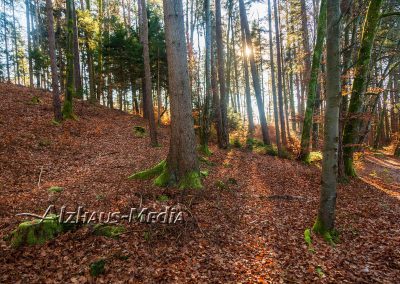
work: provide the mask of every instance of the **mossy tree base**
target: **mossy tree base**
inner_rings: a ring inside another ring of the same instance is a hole
[[[210,155],[211,157],[212,153],[209,149],[208,145],[206,144],[202,145],[199,145],[198,147],[198,151],[205,156],[209,157]]]
[[[320,218],[317,218],[314,224],[312,229],[314,233],[318,234],[322,236],[323,236],[324,240],[330,244],[330,245],[334,245],[335,244],[332,236],[334,232],[327,229],[325,227],[319,219]]]
[[[198,189],[202,188],[201,180],[201,176],[200,172],[195,172],[195,171],[188,173],[182,178],[177,181],[177,179],[175,175],[171,173],[169,169],[165,160],[164,160],[159,163],[153,167],[148,169],[131,175],[128,179],[138,179],[143,180],[150,179],[156,177],[153,183],[157,186],[164,187],[177,185],[181,189]]]

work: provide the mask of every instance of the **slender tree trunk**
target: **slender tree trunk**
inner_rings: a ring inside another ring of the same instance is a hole
[[[210,154],[208,148],[208,144],[210,128],[211,104],[212,97],[211,74],[211,21],[210,4],[210,0],[205,0],[204,10],[205,16],[205,44],[206,48],[205,55],[205,79],[206,83],[205,98],[203,109],[202,120],[202,125],[201,129],[200,142],[202,150],[206,155]]]
[[[229,145],[228,119],[227,118],[227,109],[228,97],[226,89],[225,80],[225,68],[224,49],[222,37],[221,9],[221,5],[220,0],[215,0],[216,17],[216,39],[217,49],[218,71],[218,76],[220,91],[220,98],[221,120],[221,143],[219,146],[225,150]]]
[[[142,23],[141,28],[141,39],[143,47],[144,70],[145,76],[144,80],[146,99],[144,108],[145,108],[148,116],[151,144],[153,146],[158,146],[157,137],[156,126],[153,108],[152,95],[151,73],[150,68],[149,46],[148,37],[148,25],[146,4],[145,0],[141,0],[141,7],[142,11],[141,16],[142,16],[141,23]]]
[[[353,165],[354,144],[357,138],[359,120],[359,116],[361,112],[362,100],[362,95],[366,88],[371,52],[375,36],[379,21],[380,8],[383,0],[371,0],[368,9],[363,28],[361,44],[355,68],[354,79],[348,114],[348,118],[345,125],[343,140],[343,156],[345,168],[345,174],[348,176],[355,176],[356,174]]]
[[[280,128],[281,136],[283,145],[287,145],[286,131],[285,128],[284,108],[284,104],[282,90],[283,86],[282,81],[282,69],[281,56],[280,35],[279,22],[277,1],[275,0],[274,1],[274,10],[275,26],[275,30],[277,57],[277,76],[278,82],[277,86],[278,92],[278,100],[279,112]]]
[[[321,6],[319,15],[317,35],[316,43],[313,54],[313,58],[311,70],[311,74],[309,82],[307,104],[305,113],[304,117],[302,133],[301,140],[301,147],[299,159],[303,160],[307,160],[310,152],[310,137],[313,120],[314,108],[316,103],[318,78],[318,72],[320,68],[320,64],[322,55],[324,42],[326,33],[326,24],[327,26],[326,18],[327,8],[326,10],[327,0],[321,0]]]
[[[276,91],[275,76],[275,72],[274,55],[273,48],[272,27],[272,19],[271,4],[271,0],[268,0],[268,11],[269,33],[269,39],[270,55],[271,77],[272,92],[273,98],[274,116],[275,128],[276,142],[279,154],[280,152],[281,154],[282,149],[281,145],[279,121],[278,108],[278,103]]]
[[[29,77],[30,87],[33,87],[33,65],[32,58],[31,54],[32,52],[31,31],[31,24],[30,17],[31,19],[30,4],[30,0],[26,0],[26,16],[27,28],[28,54],[28,58],[29,68],[28,66],[29,72]]]
[[[54,24],[53,9],[52,0],[46,0],[46,8],[48,23],[48,31],[49,53],[51,69],[52,85],[53,99],[53,103],[54,117],[56,121],[62,121],[61,104],[59,94],[59,82],[57,66],[55,50],[55,41]]]
[[[327,86],[326,99],[326,106],[324,130],[324,142],[322,168],[322,178],[320,198],[320,204],[316,221],[313,227],[314,231],[324,236],[328,241],[333,242],[330,234],[334,228],[336,200],[337,172],[338,129],[340,98],[340,34],[340,9],[339,0],[327,0],[327,55],[326,82]]]
[[[15,71],[17,78],[17,83],[20,84],[20,70],[18,54],[18,45],[16,28],[15,9],[15,5],[14,0],[11,1],[12,5],[13,23],[13,31],[14,47],[15,53],[14,51],[16,69]]]
[[[265,114],[265,111],[262,99],[261,89],[259,77],[256,66],[254,56],[254,50],[253,46],[246,12],[244,2],[243,0],[239,0],[240,18],[242,30],[244,30],[245,34],[246,42],[247,46],[251,51],[249,58],[254,89],[255,94],[259,113],[261,127],[263,138],[263,142],[267,145],[271,144],[268,131],[268,126]]]
[[[77,18],[76,13],[75,2],[73,1],[73,37],[74,59],[74,75],[75,91],[76,89],[75,95],[79,98],[83,99],[83,92],[81,75],[80,68],[80,59],[79,44],[78,37]]]
[[[75,96],[74,73],[74,64],[73,41],[73,5],[72,0],[67,0],[66,3],[67,38],[67,47],[66,51],[67,65],[67,73],[66,92],[62,111],[64,119],[74,118],[73,109],[73,97]]]
[[[103,49],[102,51],[103,43],[103,0],[98,0],[97,7],[98,5],[98,10],[99,32],[99,45],[98,56],[97,77],[97,90],[96,88],[97,94],[97,101],[100,101],[102,97],[104,101],[103,90],[104,85],[103,68]]]
[[[310,75],[311,63],[311,55],[309,39],[308,23],[307,16],[306,0],[301,0],[300,2],[301,6],[301,10],[302,32],[302,42],[305,55],[304,60],[304,74],[302,88],[305,91],[307,91],[306,87],[308,83]]]
[[[244,31],[242,30],[241,35],[242,33],[242,47],[244,75],[245,83],[245,93],[247,112],[248,121],[249,125],[248,132],[248,139],[253,139],[255,129],[253,117],[253,113],[252,106],[250,88],[249,76],[248,65],[248,59],[246,55],[246,44]]]

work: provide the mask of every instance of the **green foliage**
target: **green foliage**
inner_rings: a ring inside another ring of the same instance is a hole
[[[242,120],[239,113],[235,113],[232,108],[229,108],[228,111],[227,115],[228,121],[228,128],[230,132],[232,131],[239,130],[242,126]]]
[[[42,100],[37,96],[33,96],[30,101],[29,104],[36,105],[41,104],[42,102]]]
[[[202,177],[207,177],[209,175],[209,171],[207,170],[202,170],[204,171],[200,171],[201,178]]]
[[[311,164],[322,160],[323,158],[322,152],[318,151],[313,151],[315,152],[311,152],[304,156],[304,161],[305,163],[310,165]]]
[[[314,252],[314,249],[312,245],[311,231],[310,229],[306,229],[304,232],[304,239],[308,247],[309,251]]]
[[[242,143],[241,143],[239,138],[237,137],[236,136],[233,140],[232,142],[231,140],[231,145],[236,148],[242,148]]]
[[[90,269],[90,275],[94,277],[96,277],[100,275],[105,273],[105,263],[106,263],[105,259],[101,259],[96,261],[95,261],[91,263],[89,267]]]
[[[221,180],[217,180],[215,183],[215,185],[218,189],[223,190],[227,189],[229,187]]]
[[[322,223],[319,218],[317,218],[314,224],[312,229],[313,231],[314,232],[322,236],[325,240],[327,242],[331,245],[334,245],[334,242],[330,231],[326,229]]]
[[[207,157],[211,156],[212,154],[213,153],[209,150],[208,145],[199,145],[197,149],[198,149],[198,150],[201,154],[206,156]]]
[[[56,186],[50,186],[52,187],[48,188],[48,192],[51,193],[61,193],[64,189],[62,187]]]
[[[319,277],[321,277],[321,278],[325,276],[325,274],[320,266],[317,266],[316,269],[316,271]]]
[[[96,224],[93,229],[93,234],[97,236],[103,236],[111,238],[118,238],[120,234],[124,233],[126,230],[124,226],[118,225],[112,225],[100,224]]]

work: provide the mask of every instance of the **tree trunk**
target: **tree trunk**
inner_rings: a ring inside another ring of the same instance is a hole
[[[83,99],[83,92],[81,75],[80,68],[80,59],[79,46],[78,35],[77,20],[75,4],[74,0],[72,4],[73,6],[73,33],[74,65],[74,73],[75,93],[76,97]]]
[[[383,0],[371,0],[368,9],[365,21],[363,27],[362,39],[354,74],[355,74],[352,90],[352,94],[348,111],[348,118],[344,128],[343,145],[343,157],[345,169],[345,174],[348,176],[355,176],[356,174],[353,165],[354,144],[357,138],[357,133],[359,122],[359,116],[361,112],[362,100],[362,95],[366,88],[371,52],[375,36],[379,21],[380,8]]]
[[[156,126],[153,108],[152,95],[151,73],[150,68],[149,46],[148,39],[148,25],[146,4],[146,0],[141,0],[141,7],[142,11],[141,16],[142,17],[141,22],[142,23],[140,32],[143,49],[144,70],[145,76],[144,80],[145,92],[146,98],[144,107],[146,110],[148,118],[151,143],[152,146],[158,146],[157,137]]]
[[[182,1],[178,0],[163,0],[164,11],[166,46],[167,50],[169,90],[170,99],[171,121],[171,139],[169,153],[166,162],[166,171],[169,177],[166,180],[178,183],[180,188],[197,188],[201,187],[200,175],[199,170],[196,151],[196,143],[193,125],[192,110],[192,103],[190,94],[187,57],[187,51],[185,43],[184,23]]]
[[[252,52],[248,55],[250,63],[251,71],[253,82],[254,90],[258,107],[261,127],[263,138],[263,142],[267,145],[271,144],[268,131],[268,126],[265,114],[265,111],[262,99],[261,89],[259,77],[256,66],[254,56],[254,50],[253,46],[246,12],[244,2],[243,0],[239,0],[240,16],[241,26],[245,33],[246,42],[247,46]]]
[[[316,43],[313,54],[313,58],[310,77],[308,89],[308,93],[307,104],[305,113],[304,117],[302,133],[301,142],[301,147],[299,159],[303,160],[307,160],[310,152],[310,137],[313,119],[314,109],[316,102],[316,98],[318,79],[318,72],[320,68],[321,57],[322,55],[326,31],[326,24],[327,26],[326,18],[327,8],[326,10],[327,0],[321,0],[321,6],[319,15],[318,26]]]
[[[26,15],[27,31],[28,51],[28,58],[29,68],[28,66],[29,72],[29,77],[30,87],[33,87],[33,65],[31,53],[32,53],[31,33],[31,23],[30,19],[31,15],[30,8],[30,0],[27,0],[25,1],[26,5]]]
[[[337,173],[338,128],[339,117],[340,93],[340,14],[340,9],[339,0],[327,0],[327,55],[326,82],[327,86],[326,99],[326,106],[324,130],[324,143],[322,167],[322,178],[319,209],[317,218],[313,230],[318,233],[324,236],[327,241],[332,242],[331,233],[334,228],[336,199]]]
[[[59,82],[57,66],[55,50],[55,41],[54,24],[53,9],[52,0],[46,0],[46,8],[48,23],[48,31],[49,53],[51,69],[53,99],[54,118],[58,122],[62,120],[61,105],[59,94]]]
[[[210,0],[205,0],[204,10],[205,16],[205,44],[206,48],[205,55],[205,79],[206,83],[205,98],[203,109],[201,130],[200,141],[201,148],[203,153],[209,155],[210,153],[208,148],[208,144],[210,129],[211,103],[212,97],[211,74],[211,21],[210,4]]]
[[[225,82],[225,70],[224,49],[222,37],[221,9],[221,5],[220,0],[215,0],[216,18],[216,39],[217,49],[218,71],[218,76],[220,91],[220,98],[221,120],[221,132],[220,130],[221,138],[221,142],[219,146],[225,150],[229,145],[229,134],[228,130],[227,109],[227,96]]]
[[[302,36],[302,42],[305,55],[304,60],[304,74],[302,82],[302,90],[307,91],[306,87],[309,81],[310,76],[311,60],[311,55],[309,39],[308,24],[307,15],[306,0],[302,0],[300,1],[301,7],[301,11],[302,31],[303,31]]]
[[[282,68],[281,57],[280,34],[279,24],[278,7],[277,2],[278,1],[274,0],[274,14],[275,30],[277,57],[277,73],[278,85],[277,83],[278,95],[279,116],[280,124],[280,131],[283,145],[286,146],[287,144],[286,132],[285,128],[284,105],[282,90],[283,86],[282,81]]]
[[[66,92],[62,111],[64,119],[74,118],[73,109],[73,97],[75,96],[74,73],[74,62],[73,43],[74,39],[73,38],[73,5],[72,0],[67,0],[66,3],[67,38],[66,59],[67,57],[67,73]]]
[[[279,124],[278,106],[276,90],[275,77],[275,71],[274,56],[273,49],[272,28],[272,21],[271,4],[271,0],[268,0],[268,11],[269,33],[269,40],[270,54],[271,76],[272,93],[273,97],[274,117],[275,126],[276,142],[279,154],[282,151],[280,135]]]

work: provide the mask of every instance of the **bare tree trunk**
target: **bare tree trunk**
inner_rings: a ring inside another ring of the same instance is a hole
[[[154,113],[153,109],[152,94],[151,74],[150,67],[149,49],[148,36],[148,25],[146,5],[146,0],[141,0],[141,7],[142,11],[141,16],[142,17],[141,22],[141,29],[140,34],[143,47],[144,71],[145,75],[144,82],[146,98],[144,107],[146,110],[148,116],[151,144],[153,146],[158,146],[156,127]]]
[[[220,98],[221,120],[221,143],[219,146],[225,150],[229,145],[228,119],[227,118],[227,109],[228,97],[226,92],[225,77],[225,68],[224,49],[222,37],[221,9],[221,5],[220,0],[215,0],[215,4],[216,14],[215,16],[216,20],[216,39],[217,49],[218,71],[218,76],[220,91]]]
[[[330,234],[334,228],[336,200],[337,172],[338,129],[340,98],[341,93],[340,86],[340,11],[339,0],[327,0],[327,64],[326,75],[327,81],[326,106],[324,130],[324,143],[322,167],[322,178],[320,198],[320,204],[316,221],[313,228],[314,231],[324,236],[327,241],[332,242],[332,238]]]
[[[54,24],[53,9],[52,0],[46,0],[46,8],[48,23],[48,30],[49,54],[51,67],[52,87],[53,97],[53,101],[54,117],[56,121],[62,121],[61,104],[59,94],[59,82],[57,66],[55,50],[55,41]]]
[[[242,30],[244,30],[245,34],[246,42],[247,46],[251,51],[249,58],[254,89],[255,94],[259,113],[261,127],[263,138],[263,142],[267,145],[271,144],[268,131],[268,126],[265,114],[265,111],[262,99],[261,89],[259,77],[254,57],[254,50],[253,46],[246,12],[244,2],[243,0],[239,0],[240,18]]]
[[[79,98],[83,98],[83,92],[81,75],[80,68],[80,58],[79,45],[78,36],[77,19],[76,12],[75,3],[73,0],[73,37],[74,59],[74,80],[76,93],[74,94]]]

